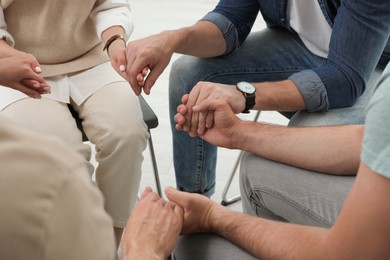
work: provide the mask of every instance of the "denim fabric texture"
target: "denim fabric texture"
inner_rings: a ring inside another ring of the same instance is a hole
[[[289,78],[296,83],[305,101],[308,112],[323,112],[337,108],[337,113],[333,113],[332,120],[325,120],[327,124],[332,124],[333,118],[337,119],[337,124],[346,124],[361,123],[363,116],[355,117],[356,113],[365,115],[361,105],[358,112],[350,108],[346,112],[343,107],[350,107],[357,101],[367,87],[373,87],[366,84],[372,77],[374,70],[388,63],[390,54],[383,52],[390,50],[388,42],[390,33],[390,1],[386,0],[368,1],[364,0],[348,1],[319,1],[326,19],[333,28],[328,59],[322,58],[311,53],[302,42],[297,34],[289,28],[287,14],[288,0],[248,0],[244,1],[228,0],[221,0],[215,9],[203,18],[216,24],[221,30],[225,38],[227,46],[226,54],[219,57],[205,59],[184,55],[174,62],[171,69],[169,83],[170,114],[173,138],[173,154],[177,188],[189,192],[195,192],[210,196],[214,193],[215,183],[217,148],[198,137],[192,138],[185,132],[176,131],[173,119],[182,96],[190,92],[198,81],[207,81],[228,84],[235,84],[240,81],[256,82],[284,80]],[[269,28],[257,32],[252,26],[260,10]]]

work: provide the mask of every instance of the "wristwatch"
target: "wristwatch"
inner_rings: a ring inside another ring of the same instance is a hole
[[[249,113],[249,110],[253,108],[254,107],[256,103],[255,101],[256,88],[250,83],[242,81],[242,82],[237,83],[236,87],[238,91],[240,91],[245,96],[246,102],[245,109],[240,113]]]

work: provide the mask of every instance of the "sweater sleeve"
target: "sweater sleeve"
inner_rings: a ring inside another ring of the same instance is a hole
[[[9,32],[7,30],[7,26],[4,17],[3,7],[0,6],[0,37],[6,41],[9,45],[13,47],[15,43],[15,42],[13,38]]]
[[[97,0],[93,9],[90,15],[94,22],[98,36],[101,39],[102,32],[111,27],[116,26],[122,26],[125,32],[124,39],[128,40],[133,30],[133,25],[131,13],[130,5],[128,0]]]

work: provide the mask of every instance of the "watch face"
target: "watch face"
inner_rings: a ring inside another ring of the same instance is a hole
[[[255,88],[251,83],[245,82],[240,82],[238,83],[237,84],[237,88],[241,91],[248,94],[252,94],[254,93],[256,89]]]

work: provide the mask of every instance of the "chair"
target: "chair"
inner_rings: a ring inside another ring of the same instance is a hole
[[[152,136],[150,130],[155,128],[159,125],[158,119],[154,112],[141,95],[140,97],[139,95],[139,99],[143,115],[143,119],[147,126],[150,137],[148,141],[151,157],[153,168],[156,186],[157,191],[161,198],[162,196],[161,184],[160,182],[156,159],[154,151],[153,141],[152,140]],[[88,139],[83,129],[81,124],[82,120],[79,117],[77,112],[69,105],[68,104],[69,109],[76,121],[77,126],[80,130],[82,133],[83,141],[88,141]]]
[[[232,182],[234,177],[236,173],[242,157],[243,153],[243,151],[240,151],[239,155],[231,172],[227,182],[225,185],[222,195],[222,198],[221,205],[226,206],[238,201],[241,199],[240,195],[235,196],[230,198],[227,198],[227,194]],[[260,115],[260,111],[261,110],[257,111],[255,116],[253,120],[253,122],[256,122],[258,119]]]

